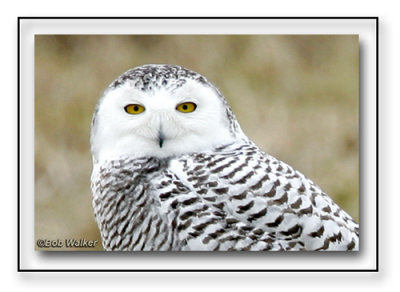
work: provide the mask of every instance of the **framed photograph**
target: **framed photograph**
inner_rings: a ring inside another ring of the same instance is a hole
[[[19,115],[18,270],[23,271],[213,271],[217,272],[330,271],[378,271],[378,142],[378,18],[368,17],[292,18],[288,17],[226,18],[159,18],[155,17],[129,18],[48,18],[22,17],[18,19],[19,77],[18,89]]]

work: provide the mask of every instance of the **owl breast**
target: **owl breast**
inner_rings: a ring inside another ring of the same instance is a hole
[[[95,167],[92,176],[93,207],[95,215],[101,234],[104,250],[172,250],[177,245],[174,230],[168,225],[171,220],[168,212],[161,211],[160,201],[153,194],[151,181],[162,173],[165,168],[165,161],[153,158],[143,159],[122,159],[107,161],[99,167]]]
[[[149,158],[112,160],[94,169],[92,187],[94,195],[93,203],[104,246],[108,250],[349,250],[358,249],[358,225],[311,181],[286,164],[262,152],[251,142],[243,140],[205,152],[162,159]]]

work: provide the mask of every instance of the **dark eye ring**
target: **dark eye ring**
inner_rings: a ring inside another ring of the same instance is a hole
[[[130,104],[126,106],[124,107],[126,108],[124,108],[127,113],[132,114],[139,114],[143,112],[144,112],[145,109],[144,106],[137,104]]]
[[[177,104],[176,110],[183,113],[190,113],[196,110],[197,106],[195,103],[191,102],[184,102],[186,103],[182,103],[178,105]]]

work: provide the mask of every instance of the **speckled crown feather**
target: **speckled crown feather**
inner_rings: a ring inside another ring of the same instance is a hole
[[[158,65],[154,64],[149,64],[147,65],[139,66],[131,69],[122,74],[110,84],[109,88],[113,89],[122,85],[128,82],[138,89],[143,91],[147,90],[151,90],[155,88],[167,87],[168,88],[173,87],[177,88],[185,84],[187,79],[191,79],[199,82],[203,84],[208,84],[213,87],[207,80],[205,77],[195,72],[177,65],[170,65],[162,64]]]

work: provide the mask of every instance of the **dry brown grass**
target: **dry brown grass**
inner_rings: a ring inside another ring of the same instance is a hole
[[[218,87],[228,100],[247,135],[265,151],[297,168],[317,183],[342,207],[358,221],[358,36],[86,36],[53,36],[37,35],[35,42],[35,238],[56,239],[75,238],[100,239],[93,216],[90,187],[91,159],[89,144],[90,123],[93,109],[103,90],[117,76],[129,68],[148,63],[164,63],[177,64],[194,70],[204,75]]]

